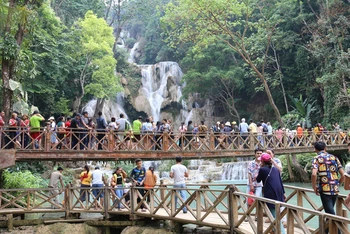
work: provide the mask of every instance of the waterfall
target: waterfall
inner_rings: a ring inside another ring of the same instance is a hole
[[[135,63],[135,53],[138,48],[139,42],[136,42],[133,47],[130,51],[129,57],[128,60],[129,63]]]
[[[140,65],[142,76],[142,87],[143,93],[146,97],[150,105],[150,109],[151,113],[147,113],[153,116],[155,121],[157,121],[161,119],[160,111],[162,107],[164,100],[170,96],[170,100],[179,102],[182,95],[180,83],[181,79],[183,75],[181,69],[176,62],[161,62],[154,65]],[[168,93],[167,88],[169,82],[173,82],[176,88],[173,92]]]
[[[225,163],[222,166],[223,173],[222,171],[222,180],[243,180],[243,181],[247,180],[247,173],[248,173],[247,169],[249,161],[239,161],[241,162]]]

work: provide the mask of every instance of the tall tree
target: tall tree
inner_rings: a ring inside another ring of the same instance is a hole
[[[187,41],[192,41],[198,46],[194,49],[200,50],[210,44],[219,41],[223,41],[236,52],[237,52],[262,83],[270,104],[274,111],[277,121],[283,126],[281,115],[272,95],[266,76],[266,67],[272,38],[278,26],[282,21],[287,20],[283,15],[287,12],[293,10],[296,4],[295,0],[273,1],[243,1],[215,0],[211,1],[201,0],[180,0],[173,3],[169,4],[165,15],[163,19],[170,27],[168,31],[171,42],[175,45]],[[260,40],[256,43],[258,38],[255,34],[258,34]],[[274,3],[275,7],[271,8]]]
[[[2,23],[0,25],[0,34],[2,38],[0,42],[1,64],[2,87],[3,95],[3,109],[8,119],[12,108],[13,94],[13,90],[11,87],[11,81],[16,81],[17,65],[21,56],[22,45],[25,35],[33,29],[31,26],[33,21],[35,21],[36,10],[42,5],[42,0],[26,0],[22,1],[10,0],[0,0],[0,18]]]

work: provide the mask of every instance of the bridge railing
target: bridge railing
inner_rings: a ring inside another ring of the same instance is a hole
[[[324,214],[322,205],[318,205],[311,197],[313,190],[290,186],[285,186],[287,193],[286,203],[258,197],[241,192],[237,186],[224,184],[188,184],[186,188],[175,188],[171,185],[166,185],[157,186],[143,193],[142,187],[132,187],[125,193],[119,197],[117,191],[125,188],[98,187],[67,187],[63,190],[56,190],[52,188],[28,189],[0,189],[0,214],[25,213],[65,212],[67,217],[75,213],[103,213],[106,218],[113,214],[128,215],[132,218],[139,216],[149,217],[157,219],[164,219],[230,230],[232,232],[238,230],[246,218],[252,233],[270,233],[273,229],[281,230],[281,218],[287,217],[287,233],[294,233],[298,229],[306,233],[325,233],[325,228],[329,229],[331,234],[336,233],[338,229],[343,233],[349,233],[350,220],[347,213],[349,209],[344,204],[345,195],[339,195],[336,206],[336,215]],[[268,203],[273,204],[278,212],[273,216],[267,206]],[[254,198],[254,203],[248,207],[247,202],[248,198]],[[264,223],[264,216],[268,218],[271,223]],[[179,195],[180,190],[186,194],[185,198]],[[60,199],[55,195],[61,192]],[[184,207],[188,213],[183,214]],[[100,198],[103,193],[103,199]]]
[[[302,135],[287,133],[282,134],[248,133],[244,134],[234,133],[218,133],[210,132],[193,134],[176,132],[172,133],[166,133],[148,132],[137,134],[132,132],[104,131],[74,129],[70,129],[62,132],[54,131],[44,128],[37,132],[33,132],[28,129],[20,128],[10,128],[6,129],[2,128],[0,131],[0,149],[41,150],[39,151],[66,150],[99,150],[111,152],[114,151],[149,151],[153,150],[168,151],[177,151],[181,152],[192,151],[236,150],[252,150],[256,148],[269,148],[283,149],[295,147],[312,147],[313,142],[320,140],[325,142],[329,146],[337,146],[346,145],[349,141],[349,134],[342,132],[325,132],[319,135],[313,132],[309,132]]]

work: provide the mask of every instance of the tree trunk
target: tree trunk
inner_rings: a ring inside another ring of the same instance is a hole
[[[4,59],[2,62],[2,73],[3,93],[3,103],[2,108],[5,113],[5,119],[8,120],[9,120],[10,116],[10,112],[12,108],[12,98],[13,92],[10,88],[9,83],[9,81],[11,77],[10,61]]]
[[[297,160],[296,155],[294,154],[292,154],[292,162],[294,166],[294,167],[298,172],[299,173],[301,182],[310,182],[310,178],[306,171],[304,169],[299,163]]]
[[[96,103],[95,114],[94,112],[94,117],[98,117],[98,112],[103,110],[103,106],[104,106],[105,99],[102,99],[98,98]]]
[[[291,160],[291,154],[290,154],[286,157],[287,161],[287,165],[290,181],[291,182],[295,182],[295,177],[292,169]]]

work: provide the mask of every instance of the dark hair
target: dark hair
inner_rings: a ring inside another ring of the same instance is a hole
[[[119,166],[117,167],[116,167],[115,171],[112,173],[114,174],[118,173],[116,172],[122,167]]]
[[[150,122],[149,118],[145,118],[147,119],[145,120],[147,123]]]
[[[122,112],[120,115],[120,118],[123,118],[124,116],[124,114]]]
[[[81,114],[83,115],[88,114],[88,113],[89,112],[85,111]]]
[[[204,121],[202,119],[201,124],[204,125]]]
[[[141,161],[143,161],[139,158],[135,160],[135,163],[137,163]]]
[[[85,165],[84,168],[87,172],[88,173],[89,173],[89,169],[90,169],[88,165]]]
[[[175,160],[176,158],[176,162],[182,162],[182,157],[180,156],[176,156]]]
[[[274,149],[270,148],[265,149],[268,150],[269,150],[274,154],[275,154]]]
[[[263,150],[259,148],[256,148],[254,151],[255,155],[256,153],[256,152],[260,151],[263,152]]]
[[[153,175],[154,173],[154,167],[152,166],[150,166],[149,169],[152,173]]]
[[[61,116],[56,120],[59,122],[61,122],[63,120],[63,116]]]
[[[270,161],[262,161],[265,165],[271,168],[272,166],[272,160],[268,160]]]
[[[59,171],[63,171],[63,168],[62,167],[58,167],[57,170]]]
[[[189,120],[188,123],[188,125],[192,124],[192,120]]]
[[[257,127],[263,126],[262,125],[259,121],[257,124]]]
[[[319,151],[321,151],[325,149],[326,148],[326,144],[325,143],[321,141],[318,141],[314,143],[314,148]]]
[[[111,122],[115,122],[116,120],[115,116],[114,118],[113,116],[111,119]]]
[[[100,112],[99,110],[98,115],[101,116],[102,114],[101,110]]]

